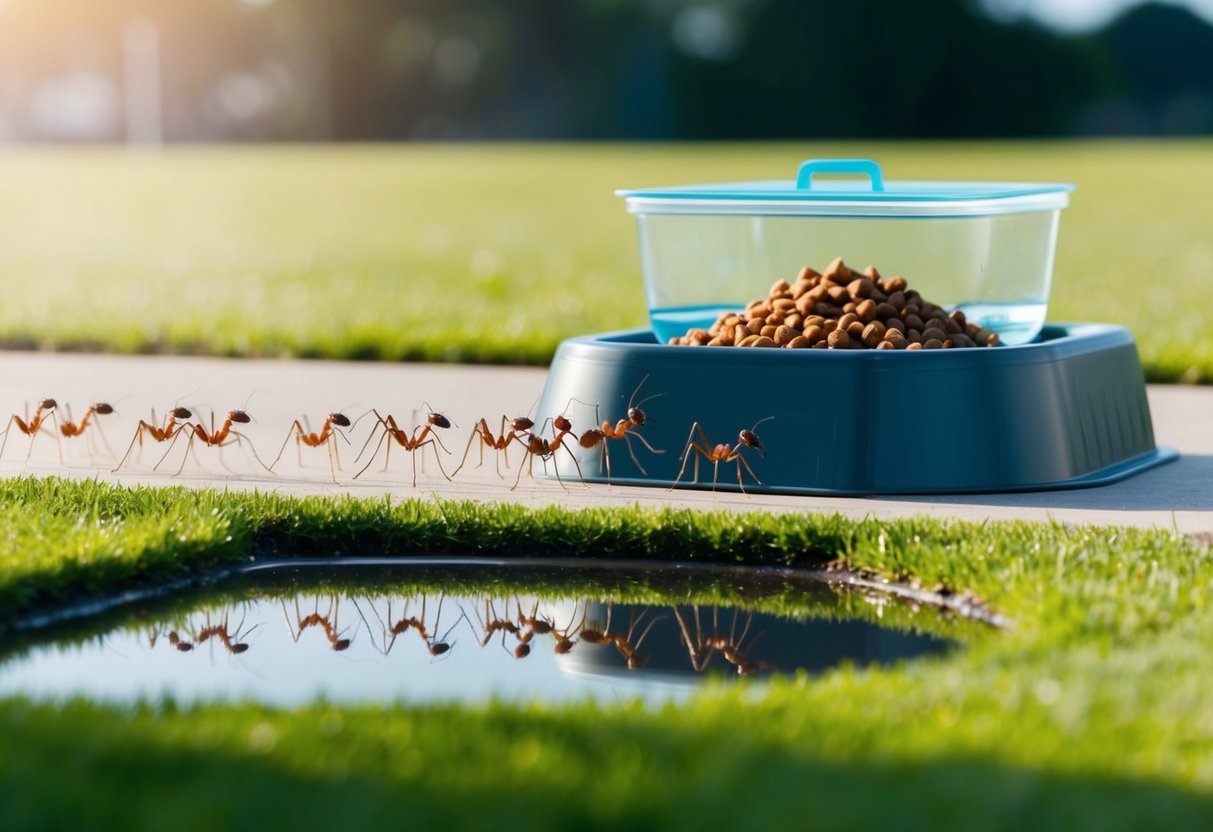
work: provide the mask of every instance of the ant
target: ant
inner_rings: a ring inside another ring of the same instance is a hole
[[[137,440],[142,449],[144,432],[154,441],[160,443],[173,439],[179,431],[188,427],[183,422],[193,418],[192,412],[184,407],[177,406],[169,410],[163,427],[157,427],[154,407],[151,413],[151,423],[141,419],[125,454],[113,471],[118,471],[126,462]]]
[[[648,396],[636,404],[632,403],[647,379],[647,374],[630,396],[626,413],[626,417],[613,424],[607,420],[603,420],[600,428],[595,428],[585,431],[579,439],[580,447],[589,450],[602,445],[602,461],[605,465],[607,484],[610,485],[611,471],[609,452],[609,440],[623,440],[633,463],[643,476],[648,474],[635,455],[631,442],[632,437],[638,438],[650,452],[657,454],[665,452],[654,448],[637,430],[646,423],[646,413],[640,408],[644,403],[663,394],[659,393]],[[598,408],[595,404],[595,422],[598,417]]]
[[[714,652],[719,652],[727,662],[735,667],[739,675],[751,675],[765,668],[767,663],[755,662],[748,659],[744,645],[753,621],[753,612],[748,614],[740,639],[736,638],[736,633],[739,611],[734,610],[733,620],[729,636],[725,636],[719,633],[718,618],[718,607],[713,608],[713,634],[704,638],[701,625],[698,605],[694,607],[695,639],[691,637],[689,630],[678,608],[674,606],[674,614],[677,620],[690,657],[692,668],[697,672],[704,672]],[[750,650],[761,636],[761,632],[750,646]]]
[[[341,413],[333,412],[326,417],[318,433],[307,432],[298,419],[294,420],[292,426],[285,439],[278,455],[268,468],[272,471],[279,462],[292,435],[295,437],[300,466],[302,466],[302,446],[314,447],[327,446],[329,453],[330,470],[334,484],[338,484],[335,471],[341,468],[337,445],[333,439],[334,435],[339,435],[349,443],[344,433],[333,428],[347,428],[351,426],[350,419]]]
[[[519,601],[517,602],[519,624],[528,628],[526,640],[529,644],[530,637],[536,634],[541,635],[551,634],[555,641],[555,654],[567,654],[571,651],[576,642],[570,634],[574,627],[573,620],[565,630],[558,629],[552,621],[538,617],[538,601],[533,606],[530,616],[526,616],[523,612]],[[574,611],[574,621],[576,616]]]
[[[723,443],[711,445],[703,428],[698,421],[693,423],[682,457],[681,468],[671,488],[677,485],[684,473],[693,450],[695,452],[693,482],[698,483],[700,457],[714,465],[712,487],[713,493],[717,485],[719,463],[736,463],[739,487],[742,494],[746,494],[742,480],[742,465],[757,485],[763,485],[741,453],[747,447],[756,451],[760,457],[765,458],[765,448],[755,431],[757,426],[774,418],[770,416],[760,420],[752,428],[740,430],[738,443],[732,446]]]
[[[30,437],[30,443],[26,458],[27,465],[31,455],[33,443],[42,426],[44,421],[48,418],[57,424],[57,420],[54,412],[58,405],[55,399],[46,398],[39,401],[32,418],[24,419],[14,414],[10,418],[9,423],[4,432],[4,438],[0,445],[0,458],[2,458],[10,430],[15,424],[19,431]],[[61,444],[59,448],[60,462],[63,462]]]
[[[312,626],[320,626],[332,650],[338,652],[348,650],[353,640],[349,638],[342,638],[336,620],[339,609],[339,601],[335,597],[330,599],[329,611],[323,617],[318,613],[319,598],[316,599],[316,607],[312,614],[303,616],[299,608],[298,598],[295,599],[296,621],[292,626],[284,601],[283,605],[284,615],[291,630],[293,641],[297,644],[304,630]]]
[[[70,405],[66,405],[67,413],[67,420],[58,424],[61,435],[66,438],[72,438],[84,434],[90,423],[91,416],[109,415],[115,412],[113,406],[107,403],[94,403],[87,409],[79,423],[72,422],[72,414]],[[103,433],[99,426],[97,431],[112,459],[114,455]]]
[[[173,476],[179,476],[184,468],[186,460],[193,452],[193,443],[196,438],[208,447],[216,447],[220,449],[219,460],[224,469],[230,471],[222,459],[222,448],[233,443],[241,445],[241,440],[247,442],[254,458],[267,472],[273,473],[261,460],[248,437],[232,429],[233,424],[248,424],[253,420],[245,410],[230,410],[220,428],[215,429],[214,413],[211,414],[211,427],[210,431],[197,422],[180,425],[175,431],[169,448],[153,468],[157,470],[172,450],[182,431],[189,433],[186,451],[182,458],[181,464]],[[232,442],[227,441],[230,435]]]
[[[354,476],[355,480],[362,475],[371,465],[380,447],[386,444],[385,461],[382,473],[387,470],[390,459],[391,442],[394,441],[412,454],[412,485],[416,488],[416,451],[428,445],[432,447],[435,443],[445,451],[446,449],[434,429],[448,429],[453,425],[445,415],[430,411],[424,425],[413,429],[412,433],[400,428],[392,415],[382,417],[377,410],[372,410],[376,418],[376,427],[383,426],[383,431],[368,463]],[[444,477],[450,482],[451,478],[442,467],[441,460],[435,448],[435,458]],[[358,456],[359,460],[374,437],[374,427]]]
[[[553,439],[549,440],[528,430],[524,442],[528,456],[527,474],[533,478],[533,463],[536,456],[540,457],[545,463],[554,457],[557,451],[563,448],[575,464],[579,479],[584,480],[578,460],[569,447],[564,442],[566,436],[572,436],[575,441],[578,437],[572,431],[572,422],[566,417],[562,415],[550,420],[556,432]],[[567,492],[568,490],[560,476],[558,465],[554,465],[556,477],[562,488]],[[521,480],[522,470],[521,464],[511,491],[517,488]]]
[[[485,599],[485,615],[479,620],[485,636],[478,642],[483,649],[497,631],[502,632],[502,648],[509,652],[517,659],[522,659],[529,655],[531,650],[530,643],[534,633],[523,633],[520,627],[509,618],[499,618],[492,601]],[[505,640],[506,633],[514,635],[520,643],[511,651],[506,647]]]
[[[208,626],[201,629],[195,637],[196,644],[200,645],[211,637],[216,638],[230,654],[240,654],[249,650],[249,645],[245,642],[233,640],[241,638],[240,631],[244,623],[242,619],[234,634],[230,630],[226,613],[221,625],[210,626],[208,617]],[[243,634],[247,638],[248,633]]]
[[[591,644],[613,644],[624,659],[629,670],[640,669],[647,661],[647,657],[639,653],[640,648],[655,624],[664,619],[664,617],[651,619],[639,638],[633,642],[633,634],[649,611],[647,607],[636,616],[633,612],[629,617],[629,626],[626,634],[609,632],[612,613],[612,604],[608,602],[605,624],[601,630],[586,628],[584,615],[580,632],[581,640]]]
[[[397,637],[405,633],[411,628],[417,631],[431,657],[435,659],[449,652],[454,645],[448,641],[449,635],[465,616],[461,614],[441,638],[432,637],[425,626],[426,612],[426,597],[422,595],[422,611],[421,618],[413,617],[407,617],[408,601],[405,602],[404,616],[390,626],[389,631],[392,636],[385,649],[385,654],[389,652],[394,644]],[[434,624],[436,632],[440,622],[443,599],[440,597],[437,614]],[[390,600],[388,610],[388,620],[392,618]]]
[[[509,468],[508,446],[515,442],[526,447],[527,444],[522,437],[534,427],[534,421],[527,417],[517,417],[509,421],[510,431],[506,431],[507,416],[502,415],[499,435],[494,435],[490,430],[486,419],[481,418],[474,427],[467,444],[461,463],[452,473],[452,477],[458,474],[464,465],[473,443],[479,436],[480,461],[477,467],[483,466],[484,452],[486,447],[496,452],[504,452],[506,467]],[[495,457],[495,464],[498,477],[502,477],[499,458]]]

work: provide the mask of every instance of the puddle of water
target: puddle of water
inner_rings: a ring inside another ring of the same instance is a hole
[[[10,658],[0,666],[0,694],[54,699],[77,695],[120,704],[169,696],[179,702],[246,700],[288,707],[321,698],[338,703],[533,701],[644,699],[657,702],[685,697],[710,678],[731,679],[823,670],[845,661],[857,665],[884,664],[948,650],[950,642],[934,636],[881,627],[864,620],[827,620],[856,597],[822,584],[799,587],[790,597],[817,618],[795,618],[764,611],[763,596],[779,586],[787,603],[788,585],[777,580],[771,587],[736,569],[725,583],[734,598],[708,603],[684,603],[686,586],[667,603],[636,603],[636,585],[652,596],[653,574],[637,577],[613,569],[609,588],[589,599],[586,591],[559,592],[544,584],[541,598],[527,593],[525,577],[507,589],[482,591],[425,586],[425,575],[412,571],[407,585],[397,572],[341,589],[315,575],[246,583],[192,607],[127,616],[82,636],[57,636],[38,644],[10,645]],[[481,574],[481,586],[501,586],[500,574]]]

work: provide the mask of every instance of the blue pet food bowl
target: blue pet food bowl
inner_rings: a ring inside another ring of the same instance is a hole
[[[638,406],[645,418],[626,432],[632,439],[607,439],[588,449],[570,441],[553,456],[561,479],[607,482],[607,452],[612,484],[712,488],[734,491],[831,495],[921,494],[1062,489],[1110,483],[1178,457],[1173,449],[1156,447],[1139,358],[1131,334],[1122,327],[1098,324],[1046,325],[1034,342],[997,348],[907,351],[879,350],[794,350],[660,345],[649,329],[593,335],[565,340],[554,357],[538,413],[567,415],[577,436],[607,420],[614,424]],[[756,434],[762,450],[741,441],[742,430]]]

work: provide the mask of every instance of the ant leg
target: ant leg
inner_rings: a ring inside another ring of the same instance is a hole
[[[261,467],[269,473],[273,473],[272,468],[268,466],[260,459],[250,438],[243,434],[233,431],[232,435],[236,444],[243,450],[245,442],[248,444],[248,448],[254,458]],[[220,447],[220,453],[222,453],[222,447],[230,443],[225,442]]]
[[[381,435],[379,442],[372,454],[367,464],[354,475],[353,479],[357,479],[359,477],[370,467],[374,460],[375,455],[378,453],[379,445],[382,445],[385,440],[389,439],[389,435],[386,429]],[[368,437],[368,443],[370,438]],[[365,445],[363,450],[365,451]],[[360,451],[359,458],[361,455]]]
[[[703,454],[708,459],[708,439],[700,424],[696,421],[689,432],[688,439],[681,456],[681,467],[670,489],[671,491],[678,483],[684,474],[688,462],[693,452],[695,452],[695,462],[693,478],[693,483],[698,483],[699,461],[699,455]],[[695,436],[697,431],[702,440],[702,445],[696,442]]]
[[[761,486],[762,482],[756,475],[743,456],[741,456],[739,450],[738,461],[738,473],[739,487],[741,484],[741,466],[743,465],[755,483]],[[742,493],[745,493],[744,488],[742,488]]]
[[[173,430],[171,437],[166,436],[166,440],[171,438],[171,442],[169,443],[169,447],[154,466],[152,470],[157,471],[176,445],[182,431],[187,426],[183,425]],[[189,430],[191,442],[194,434],[192,428]]]
[[[292,435],[296,437],[297,450],[299,443],[299,436],[302,432],[302,427],[298,419],[293,421],[292,426],[284,440],[280,449],[279,453],[269,467],[270,471],[274,468],[280,460]],[[301,450],[300,451],[300,465],[302,465]]]

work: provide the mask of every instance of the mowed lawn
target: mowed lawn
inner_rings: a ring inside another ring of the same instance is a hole
[[[11,149],[0,155],[0,272],[7,278],[0,310],[0,343],[30,347],[372,358],[545,363],[565,336],[646,324],[634,222],[614,193],[616,188],[793,176],[799,160],[814,157],[867,157],[879,160],[889,178],[1069,181],[1079,186],[1062,218],[1050,319],[1119,322],[1134,331],[1149,379],[1213,382],[1213,306],[1205,298],[1213,260],[1213,142],[1134,142],[686,145],[442,145],[182,148],[149,155],[114,149]]]

